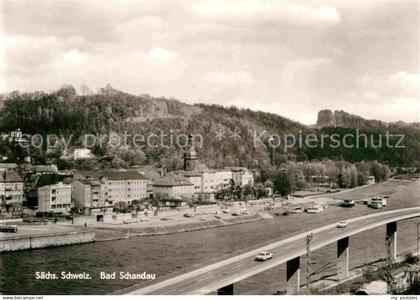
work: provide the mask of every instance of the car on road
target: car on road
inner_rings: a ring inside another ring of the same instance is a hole
[[[337,224],[337,228],[343,228],[347,227],[348,223],[345,221],[341,221]]]
[[[256,257],[255,258],[256,261],[265,261],[273,258],[273,253],[271,253],[269,252],[266,251],[258,253]]]

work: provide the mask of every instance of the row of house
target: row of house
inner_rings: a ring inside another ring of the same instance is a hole
[[[253,185],[253,175],[247,168],[226,168],[219,170],[209,169],[199,162],[192,142],[184,156],[184,170],[166,173],[164,166],[160,173],[151,166],[119,171],[77,171],[60,173],[55,165],[35,166],[29,164],[19,167],[26,178],[21,178],[16,171],[18,165],[0,164],[0,198],[3,203],[0,207],[13,207],[12,203],[21,204],[20,206],[33,211],[69,214],[73,206],[81,212],[90,215],[101,215],[111,212],[116,205],[124,204],[129,205],[136,201],[154,197],[167,202],[172,200],[184,202],[191,199],[203,196],[213,199],[212,195],[233,183],[240,186]]]

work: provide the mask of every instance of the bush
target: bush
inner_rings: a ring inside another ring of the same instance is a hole
[[[409,264],[413,264],[417,262],[418,262],[418,257],[413,255],[410,251],[409,253],[406,253],[404,257],[404,262]]]

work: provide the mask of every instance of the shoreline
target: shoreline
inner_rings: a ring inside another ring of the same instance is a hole
[[[258,213],[255,214],[225,219],[218,219],[201,221],[187,222],[188,223],[169,225],[163,224],[141,227],[128,227],[128,226],[116,228],[104,227],[94,227],[96,233],[95,242],[100,242],[126,239],[137,236],[151,236],[166,235],[178,233],[203,230],[215,228],[235,225],[254,222],[262,221],[264,218]],[[108,231],[104,237],[101,237],[101,233],[104,233],[104,231]],[[121,237],[121,231],[125,233],[125,235]]]
[[[51,232],[47,232],[34,234],[34,233],[29,234],[24,232],[23,234],[17,232],[17,235],[11,234],[4,235],[0,237],[0,253],[20,251],[63,246],[80,244],[94,242],[95,240],[95,230],[91,228],[73,228],[70,230],[64,227],[56,227],[54,228],[50,227]],[[38,230],[38,229],[33,228],[33,230]],[[27,230],[26,228],[22,230]],[[44,230],[40,228],[39,230]]]

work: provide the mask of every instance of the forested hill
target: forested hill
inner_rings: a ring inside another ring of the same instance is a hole
[[[269,135],[274,134],[282,137],[286,134],[305,135],[311,134],[354,133],[355,128],[330,127],[319,129],[311,128],[275,114],[235,108],[201,104],[189,105],[173,99],[153,98],[147,95],[135,96],[114,89],[108,86],[95,94],[77,95],[73,88],[68,86],[52,93],[13,93],[3,97],[3,106],[0,113],[1,131],[6,133],[19,128],[26,134],[42,134],[73,135],[71,147],[80,147],[81,137],[86,134],[106,135],[115,134],[125,134],[129,136],[140,134],[147,137],[150,133],[173,135],[190,133],[203,135],[203,147],[197,149],[201,160],[210,167],[215,168],[226,166],[244,166],[252,168],[272,163],[279,165],[284,162],[327,158],[351,161],[378,160],[393,165],[411,166],[420,164],[420,136],[419,131],[411,128],[393,128],[385,129],[392,132],[405,134],[404,149],[373,148],[359,149],[320,147],[313,148],[305,146],[285,150],[284,146],[274,147],[268,146]],[[159,164],[165,156],[168,169],[181,168],[183,148],[177,147],[122,147],[117,148],[106,145],[94,147],[94,152],[98,158],[107,157],[123,165],[142,164]],[[365,129],[361,132],[378,136],[386,131],[382,128]],[[48,152],[48,157],[53,160],[61,156],[61,148]],[[5,144],[0,149],[2,155],[13,155]],[[42,151],[32,151],[31,155],[36,159],[42,159]]]

